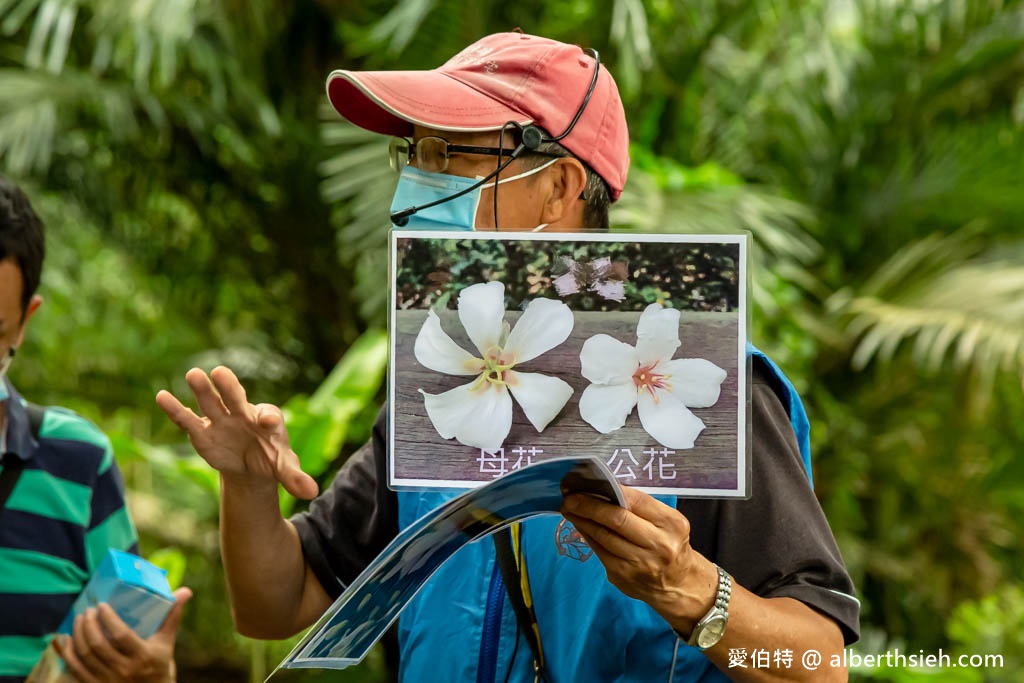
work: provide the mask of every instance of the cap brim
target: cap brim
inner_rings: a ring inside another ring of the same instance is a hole
[[[414,124],[437,130],[467,132],[499,130],[510,121],[525,125],[532,122],[531,118],[494,100],[451,76],[435,71],[381,71],[357,72],[338,70],[330,74],[327,81],[328,98],[340,115],[360,127],[380,134],[410,136]]]

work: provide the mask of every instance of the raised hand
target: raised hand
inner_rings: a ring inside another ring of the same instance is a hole
[[[254,481],[279,481],[290,494],[303,499],[311,499],[317,495],[318,487],[314,479],[301,470],[298,457],[291,448],[281,410],[272,404],[249,404],[244,388],[231,370],[223,366],[213,369],[209,375],[195,367],[186,374],[186,380],[204,417],[200,417],[168,391],[162,389],[156,396],[157,404],[182,431],[186,432],[197,453],[227,478]]]

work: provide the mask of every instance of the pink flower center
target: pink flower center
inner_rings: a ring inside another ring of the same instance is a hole
[[[656,389],[665,389],[671,391],[671,386],[668,380],[670,376],[666,374],[657,373],[653,371],[657,364],[656,362],[649,365],[640,367],[633,375],[633,382],[639,391],[647,391],[657,403],[658,398],[655,392]]]

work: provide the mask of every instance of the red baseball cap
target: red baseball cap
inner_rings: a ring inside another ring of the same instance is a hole
[[[538,125],[554,136],[565,131],[583,101],[591,81],[596,60],[579,47],[528,34],[513,32],[489,35],[471,45],[436,69],[408,71],[333,71],[327,79],[328,98],[340,115],[364,129],[387,135],[412,136],[413,124],[440,130],[461,132],[498,131],[508,122]],[[592,96],[573,130],[559,142],[601,176],[609,186],[612,201],[619,199],[626,180],[629,164],[627,123],[617,87],[609,72],[602,65]]]

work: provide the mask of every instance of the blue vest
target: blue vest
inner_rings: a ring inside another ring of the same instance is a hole
[[[529,519],[522,524],[522,543],[551,683],[582,681],[626,683],[656,681],[727,683],[729,679],[697,649],[687,646],[651,607],[626,596],[608,582],[604,568],[586,547],[572,543],[573,529],[559,516],[549,516]],[[399,620],[401,680],[407,683],[436,680],[486,683],[503,682],[511,664],[510,681],[533,682],[532,653],[522,641],[513,661],[518,631],[490,540],[468,544],[441,567],[404,611]],[[805,410],[791,383],[767,357],[748,343],[748,355],[761,359],[784,390],[784,403],[792,423],[805,466],[810,479],[809,427]],[[404,527],[464,491],[398,492],[400,528]],[[675,506],[675,496],[657,496],[664,503]]]

